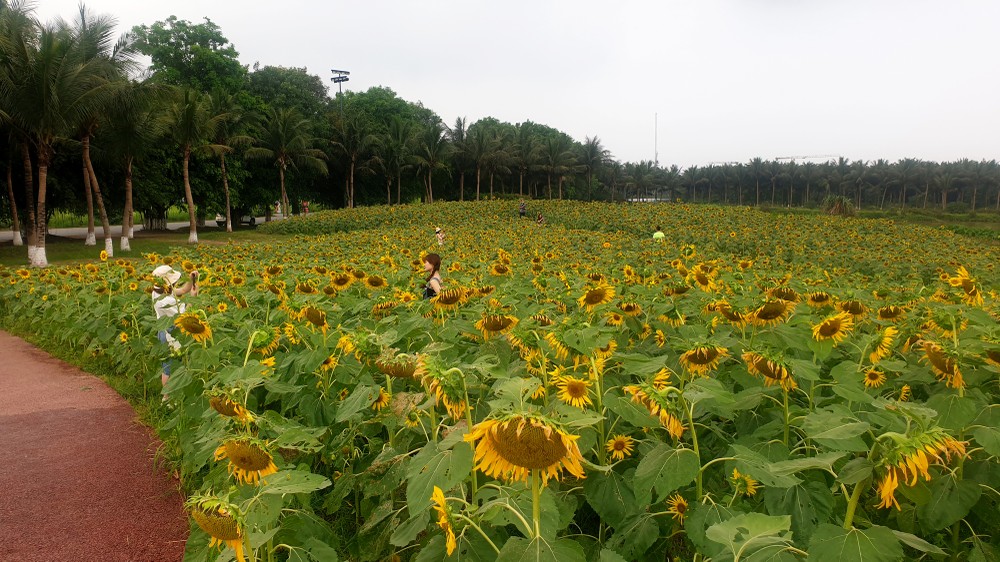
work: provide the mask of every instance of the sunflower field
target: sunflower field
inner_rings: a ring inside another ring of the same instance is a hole
[[[327,211],[262,227],[274,241],[180,248],[171,253],[32,270],[0,269],[0,318],[55,345],[106,356],[122,375],[142,378],[158,394],[160,361],[174,362],[161,434],[188,490],[192,530],[186,553],[190,560],[497,560],[501,561],[742,560],[888,561],[905,559],[995,560],[1000,532],[1000,387],[1000,244],[890,221],[800,215],[781,217],[742,208],[531,202],[528,213],[543,212],[547,225],[516,218],[516,204],[494,201]],[[179,317],[156,320],[151,304],[152,269],[161,264],[200,273],[202,288]],[[442,255],[443,291],[422,301],[424,254]],[[171,326],[182,347],[174,352],[155,335]],[[661,244],[649,238],[658,225],[668,234]],[[443,247],[433,237],[438,225],[448,234]]]

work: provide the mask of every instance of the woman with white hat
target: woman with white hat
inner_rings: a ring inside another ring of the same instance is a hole
[[[197,295],[198,289],[197,285],[198,271],[192,271],[189,276],[190,281],[178,287],[177,284],[181,277],[181,273],[175,270],[168,265],[161,265],[153,270],[152,275],[159,280],[154,286],[152,292],[153,308],[157,318],[173,317],[184,312],[186,306],[178,301],[185,294]],[[158,330],[158,339],[163,343],[168,344],[173,351],[179,351],[181,345],[168,333],[174,329],[172,325],[166,330]],[[162,365],[161,382],[165,385],[171,373],[170,361],[163,361]],[[164,396],[164,401],[168,397]]]
[[[439,227],[435,228],[435,233],[439,247],[444,245],[445,235],[444,231]]]

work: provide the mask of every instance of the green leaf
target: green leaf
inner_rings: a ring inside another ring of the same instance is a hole
[[[976,441],[989,455],[994,456],[1000,455],[1000,431],[994,427],[977,427],[970,432]]]
[[[923,528],[928,531],[937,531],[945,528],[965,517],[978,501],[982,493],[982,489],[977,483],[958,479],[953,475],[948,474],[934,480],[931,484],[931,500],[918,508],[917,514]]]
[[[471,448],[461,443],[451,449],[440,450],[441,445],[430,442],[414,456],[408,467],[406,494],[410,517],[430,507],[434,485],[445,491],[453,488],[468,477],[473,467],[473,454]]]
[[[370,406],[378,395],[377,387],[366,385],[358,385],[354,391],[345,399],[341,403],[337,411],[336,422],[340,423],[347,420],[362,410]]]
[[[575,541],[567,539],[560,539],[553,541],[547,541],[541,538],[536,538],[531,540],[518,537],[512,537],[505,543],[498,556],[496,562],[586,562],[583,547]]]
[[[622,553],[628,560],[636,560],[652,546],[660,536],[660,531],[656,522],[650,514],[645,512],[635,515],[618,528],[608,544],[612,549]]]
[[[961,397],[956,394],[943,394],[939,393],[932,395],[925,405],[938,412],[938,425],[951,430],[960,430],[965,428],[977,415],[984,405],[969,397]]]
[[[331,485],[330,480],[323,476],[307,472],[294,470],[285,470],[265,478],[267,484],[261,487],[261,493],[268,494],[280,494],[311,493]]]
[[[698,550],[708,556],[713,556],[723,547],[715,543],[709,541],[706,536],[707,529],[719,522],[732,518],[736,514],[741,512],[734,511],[722,504],[717,503],[703,504],[695,502],[690,508],[685,521],[685,531]]]
[[[815,531],[809,544],[809,562],[889,562],[903,559],[903,548],[891,530],[885,527],[875,526],[863,531],[856,528],[846,530],[839,526],[830,524],[822,524]]]
[[[791,545],[791,518],[787,516],[770,516],[756,513],[738,515],[725,521],[712,525],[706,532],[706,538],[724,546],[729,555],[726,559],[740,560],[763,548],[779,545],[783,547]]]
[[[317,539],[313,538],[308,538],[303,545],[303,546],[312,558],[318,562],[337,562],[339,559],[337,552],[333,548]]]
[[[609,410],[630,424],[636,427],[657,427],[660,425],[658,420],[649,414],[646,409],[623,397],[619,396],[604,402],[604,406]]]
[[[598,562],[627,562],[627,560],[615,551],[605,548],[601,550]]]
[[[621,475],[613,471],[606,474],[590,473],[584,482],[584,495],[588,503],[605,523],[617,528],[637,507],[633,490]]]
[[[731,445],[732,455],[736,460],[732,462],[740,472],[747,474],[766,486],[771,487],[785,488],[793,486],[801,482],[801,479],[791,475],[774,473],[771,468],[772,464],[768,459],[743,445]]]
[[[893,534],[902,542],[908,546],[922,552],[944,555],[946,552],[940,548],[915,535],[896,530],[892,530]]]
[[[402,547],[407,545],[415,539],[420,533],[426,529],[430,519],[430,510],[424,509],[413,516],[397,528],[390,537],[390,543],[395,546]]]
[[[634,478],[635,497],[640,504],[649,504],[653,488],[657,490],[656,501],[661,501],[670,493],[681,487],[694,481],[700,469],[700,462],[697,455],[693,450],[684,448],[676,449],[666,444],[660,444],[644,456],[637,468]]]
[[[801,544],[807,544],[817,525],[821,523],[830,522],[834,502],[834,498],[828,486],[823,481],[808,481],[786,489],[774,488],[765,489],[765,501],[768,513],[776,515],[781,514],[791,516],[791,527],[795,540]]]
[[[859,457],[850,461],[842,467],[837,477],[838,481],[847,484],[856,484],[870,477],[873,473],[874,465],[871,461],[864,457]]]
[[[830,452],[811,457],[799,458],[776,462],[771,464],[771,472],[776,475],[788,475],[812,469],[820,469],[828,472],[832,472],[832,465],[848,453],[840,452]]]
[[[870,424],[860,421],[856,418],[828,409],[813,412],[806,416],[801,427],[807,436],[822,445],[831,449],[858,452],[868,450],[868,445],[859,437],[870,429]]]

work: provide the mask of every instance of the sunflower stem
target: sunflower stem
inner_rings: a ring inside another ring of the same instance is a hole
[[[869,484],[869,480],[866,479],[856,485],[849,500],[843,526],[844,530],[850,530],[852,527],[853,520],[858,503],[862,494]]]
[[[256,562],[255,552],[250,542],[249,532],[244,536],[245,546],[245,552],[248,558],[249,562]]]
[[[255,337],[256,331],[251,333],[248,343],[246,352],[244,357],[243,366],[245,367],[247,363],[252,350],[253,344]]]
[[[387,393],[389,397],[389,402],[391,407],[392,397],[392,380],[389,375],[385,375]],[[391,448],[395,451],[395,436],[393,430],[388,430],[389,438],[389,443]]]
[[[601,465],[606,465],[606,456],[605,445],[608,440],[605,425],[605,417],[603,409],[603,387],[601,377],[597,372],[595,359],[590,358],[591,369],[594,375],[596,388],[596,403],[597,413],[599,414],[598,429],[600,436],[596,447],[599,460]]]
[[[489,544],[494,550],[499,555],[500,550],[490,538],[482,529],[479,525],[474,522],[469,518],[463,515],[459,514],[452,514],[456,518],[464,521],[476,530]]]
[[[699,465],[701,464],[700,457],[700,452],[696,429],[693,419],[693,412],[694,404],[687,404],[685,400],[685,410],[687,414],[690,429],[692,437],[692,443],[693,449],[697,456]],[[696,478],[696,497],[701,500],[703,488],[703,473],[700,469]]]
[[[789,413],[789,391],[783,389],[783,411],[784,417],[783,440],[786,449],[789,445],[789,422],[790,418]]]
[[[533,523],[534,535],[532,538],[540,537],[540,503],[541,487],[539,483],[539,469],[532,469],[532,481]]]
[[[471,432],[473,428],[473,421],[471,413],[471,403],[467,386],[466,378],[463,373],[461,377],[466,407],[465,410],[466,420],[468,427],[467,431]],[[470,500],[474,503],[478,490],[478,483],[477,472],[474,466],[471,472],[471,495]],[[475,443],[470,441],[469,445],[472,451],[474,458],[476,450]]]

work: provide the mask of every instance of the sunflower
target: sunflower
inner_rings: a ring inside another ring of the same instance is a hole
[[[865,372],[864,379],[864,385],[868,388],[879,388],[885,383],[886,379],[885,373],[879,369],[873,367]]]
[[[375,290],[382,289],[387,287],[387,282],[385,278],[377,275],[372,275],[365,278],[364,281],[365,285],[370,289]]]
[[[773,300],[766,302],[747,316],[748,321],[757,326],[764,327],[777,325],[786,319],[795,306],[783,300]]]
[[[187,502],[192,517],[200,529],[211,537],[210,547],[226,545],[233,549],[238,561],[245,562],[243,550],[244,527],[237,507],[214,498],[195,496]]]
[[[212,338],[212,331],[209,325],[204,321],[194,312],[180,314],[174,321],[174,325],[184,334],[193,338],[196,342],[203,343]]]
[[[901,319],[905,312],[905,310],[901,307],[893,305],[887,305],[878,309],[877,314],[879,319],[882,320],[895,321]]]
[[[301,282],[296,284],[296,292],[303,294],[314,294],[318,292],[314,286],[308,282]]]
[[[951,461],[953,456],[958,460],[967,457],[966,443],[955,439],[938,426],[919,434],[902,439],[894,439],[892,446],[883,456],[877,466],[885,467],[885,473],[877,488],[880,499],[879,508],[888,508],[894,506],[899,510],[901,509],[894,493],[901,483],[909,487],[916,485],[921,477],[926,481],[931,481],[931,476],[928,469],[934,464],[945,466]]]
[[[443,492],[438,486],[434,486],[431,499],[433,503],[432,508],[438,513],[438,526],[445,532],[446,540],[446,552],[449,557],[457,547],[457,542],[450,516],[450,512]]]
[[[666,512],[671,514],[673,519],[679,524],[683,525],[684,521],[689,505],[687,501],[679,494],[674,493],[667,500],[668,508]]]
[[[326,313],[311,305],[307,305],[300,310],[297,317],[300,321],[304,320],[308,322],[312,328],[318,328],[325,334],[329,326]]]
[[[270,332],[266,330],[258,330],[253,333],[251,346],[254,352],[259,353],[263,356],[270,356],[278,347],[281,336],[281,330],[275,326]]]
[[[372,315],[376,318],[383,318],[389,315],[398,304],[396,301],[385,301],[383,302],[379,302],[372,306]]]
[[[587,291],[583,296],[578,299],[579,306],[586,309],[588,312],[592,311],[595,307],[610,302],[615,294],[615,289],[609,285],[600,285]]]
[[[853,322],[851,314],[846,312],[842,312],[829,316],[818,324],[814,325],[812,331],[814,340],[819,341],[832,340],[834,344],[838,344],[846,338],[853,328]]]
[[[894,327],[888,326],[879,338],[874,350],[870,353],[869,358],[873,365],[878,363],[890,355],[892,346],[899,331]]]
[[[558,378],[555,386],[559,389],[558,398],[567,404],[582,409],[586,406],[592,404],[589,394],[590,382],[587,380],[571,376],[563,376]]]
[[[680,439],[686,428],[679,418],[680,414],[676,405],[669,401],[665,389],[658,389],[648,383],[641,383],[637,385],[631,385],[623,387],[624,392],[632,396],[632,401],[645,407],[652,416],[657,417],[663,427],[667,429],[668,433],[675,438]]]
[[[964,388],[964,381],[956,359],[949,354],[938,344],[932,341],[924,341],[923,344],[924,355],[922,359],[929,363],[938,379],[944,381],[948,387],[957,388]]]
[[[729,480],[734,489],[734,494],[749,497],[754,496],[757,492],[759,487],[759,483],[749,475],[740,473],[735,467],[733,473]]]
[[[276,276],[281,275],[283,271],[283,267],[280,265],[270,265],[265,268],[265,274],[269,276]]]
[[[555,354],[556,358],[562,360],[568,358],[571,350],[562,342],[554,332],[547,332],[543,338],[549,345]]]
[[[511,274],[511,269],[506,265],[502,263],[495,263],[491,265],[489,271],[491,275],[498,276],[503,276]]]
[[[615,340],[611,339],[605,346],[597,348],[594,352],[595,356],[600,359],[605,360],[612,356],[616,350],[618,346],[617,342]]]
[[[642,314],[642,308],[640,304],[635,302],[623,302],[618,304],[618,308],[626,315],[632,317],[638,316]]]
[[[465,291],[459,288],[442,290],[432,301],[435,307],[444,310],[454,310],[465,301]]]
[[[544,486],[550,478],[559,479],[563,470],[582,480],[585,476],[581,462],[583,458],[577,444],[579,436],[569,434],[554,422],[544,417],[519,414],[512,414],[499,419],[487,419],[475,425],[464,440],[475,443],[475,468],[489,476],[511,482],[518,481],[527,482],[532,471],[539,470]]]
[[[820,308],[832,304],[833,298],[829,293],[821,291],[806,294],[807,296],[806,301],[808,305],[816,308]]]
[[[962,297],[963,302],[970,305],[977,306],[982,305],[984,301],[982,293],[976,284],[976,279],[971,276],[964,266],[960,266],[955,276],[947,278],[947,281],[952,287],[961,288],[964,293]]]
[[[228,469],[230,475],[235,475],[238,482],[249,483],[257,483],[261,478],[277,472],[272,456],[268,451],[265,443],[257,439],[248,437],[236,437],[223,442],[216,450],[214,457],[216,461],[226,458],[229,460]]]
[[[210,397],[210,404],[212,408],[222,416],[235,418],[243,422],[248,423],[252,422],[254,418],[253,414],[246,409],[243,405],[235,401],[224,395],[215,395]]]
[[[331,282],[332,286],[338,290],[342,290],[347,288],[354,282],[354,278],[350,275],[342,273],[331,275]]]
[[[752,351],[748,351],[741,356],[747,365],[748,372],[753,375],[763,377],[766,386],[770,386],[774,384],[779,384],[783,390],[788,391],[796,388],[796,384],[785,365],[778,361],[770,358],[759,352]]]
[[[967,318],[941,314],[937,314],[928,319],[926,325],[927,328],[939,333],[943,338],[950,339],[967,328],[969,323]]]
[[[420,378],[423,374],[420,356],[404,354],[393,355],[391,351],[375,360],[375,366],[384,374],[397,378],[411,378],[415,377]]]
[[[728,350],[721,347],[706,345],[699,345],[685,352],[680,356],[679,360],[686,370],[696,375],[707,376],[709,372],[717,368],[720,361],[724,358],[728,356]]]
[[[465,414],[468,407],[465,398],[465,391],[461,373],[458,369],[442,370],[432,361],[427,361],[424,366],[426,370],[420,381],[427,389],[429,393],[434,395],[438,404],[443,404],[446,410],[454,420],[460,420]]]
[[[606,314],[606,318],[605,323],[609,326],[617,327],[623,325],[625,318],[621,313],[615,311],[611,311]]]
[[[898,396],[898,401],[905,402],[909,400],[911,396],[911,386],[904,384],[900,391],[899,398]]]
[[[767,291],[768,296],[774,299],[785,301],[791,303],[799,303],[800,297],[797,292],[790,288],[786,287],[776,287]]]
[[[489,295],[495,291],[496,287],[493,285],[485,285],[476,289],[476,293],[480,296],[485,296]]]
[[[838,308],[843,312],[849,314],[853,319],[857,319],[863,316],[867,313],[867,308],[860,301],[854,300],[847,300],[849,301],[844,301],[838,304]]]
[[[122,343],[127,343],[129,338],[128,334],[125,332],[121,332],[119,335],[119,341]]]
[[[100,261],[105,262],[108,260],[108,252],[105,250],[101,250],[99,257]]]
[[[484,315],[480,320],[476,322],[475,327],[481,331],[485,340],[487,340],[492,336],[506,333],[516,327],[519,322],[518,318],[508,315],[502,315],[492,314],[490,315]]]
[[[623,460],[626,456],[631,456],[634,445],[634,441],[631,437],[624,435],[614,435],[606,444],[606,449],[608,453],[610,453],[613,460]]]
[[[391,401],[391,396],[384,388],[380,387],[378,395],[372,404],[371,409],[381,412]]]

